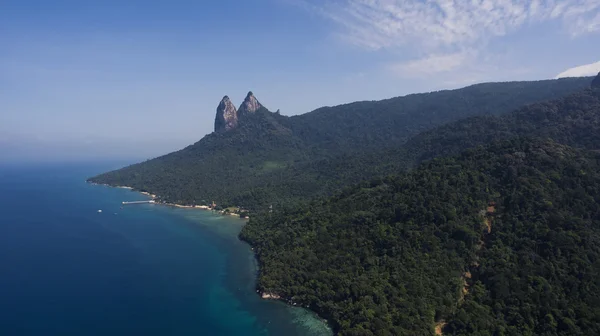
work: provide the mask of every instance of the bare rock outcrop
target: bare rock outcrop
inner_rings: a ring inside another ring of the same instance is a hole
[[[254,113],[263,106],[260,103],[253,94],[251,90],[247,95],[244,101],[238,110],[238,116],[241,117],[250,114]]]
[[[231,101],[228,96],[224,96],[217,108],[214,132],[223,132],[228,131],[238,126],[238,114],[235,107]]]

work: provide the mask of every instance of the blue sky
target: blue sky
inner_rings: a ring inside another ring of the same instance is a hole
[[[0,2],[0,154],[6,160],[81,160],[115,158],[148,158],[174,150],[196,141],[213,129],[215,109],[223,95],[229,95],[238,107],[250,89],[264,105],[287,115],[304,113],[321,106],[363,100],[381,99],[410,93],[460,87],[478,82],[540,79],[594,74],[600,71],[600,0],[527,1],[517,0],[481,1],[426,0],[273,0],[165,1],[5,0]]]

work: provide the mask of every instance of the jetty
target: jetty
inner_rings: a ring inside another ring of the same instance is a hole
[[[146,200],[144,201],[125,201],[121,203],[124,205],[141,204],[152,204],[156,202],[153,200]]]

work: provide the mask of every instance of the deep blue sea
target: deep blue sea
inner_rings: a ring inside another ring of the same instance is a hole
[[[243,224],[243,220],[218,215],[206,210],[184,209],[151,204],[122,206],[121,201],[148,199],[143,195],[129,190],[86,184],[86,177],[120,166],[108,164],[46,164],[0,166],[0,335],[250,335],[324,335],[330,332],[312,313],[277,302],[261,300],[254,291],[256,267],[250,247],[236,238]]]

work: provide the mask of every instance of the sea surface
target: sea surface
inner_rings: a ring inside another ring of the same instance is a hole
[[[118,168],[117,164],[0,165],[0,335],[286,335],[331,335],[330,329],[310,312],[278,302],[261,300],[255,292],[256,263],[249,246],[237,239],[237,234],[245,222],[237,218],[221,216],[206,210],[176,208],[151,204],[122,206],[120,202],[147,199],[144,195],[128,190],[84,183],[86,178],[106,170]]]

